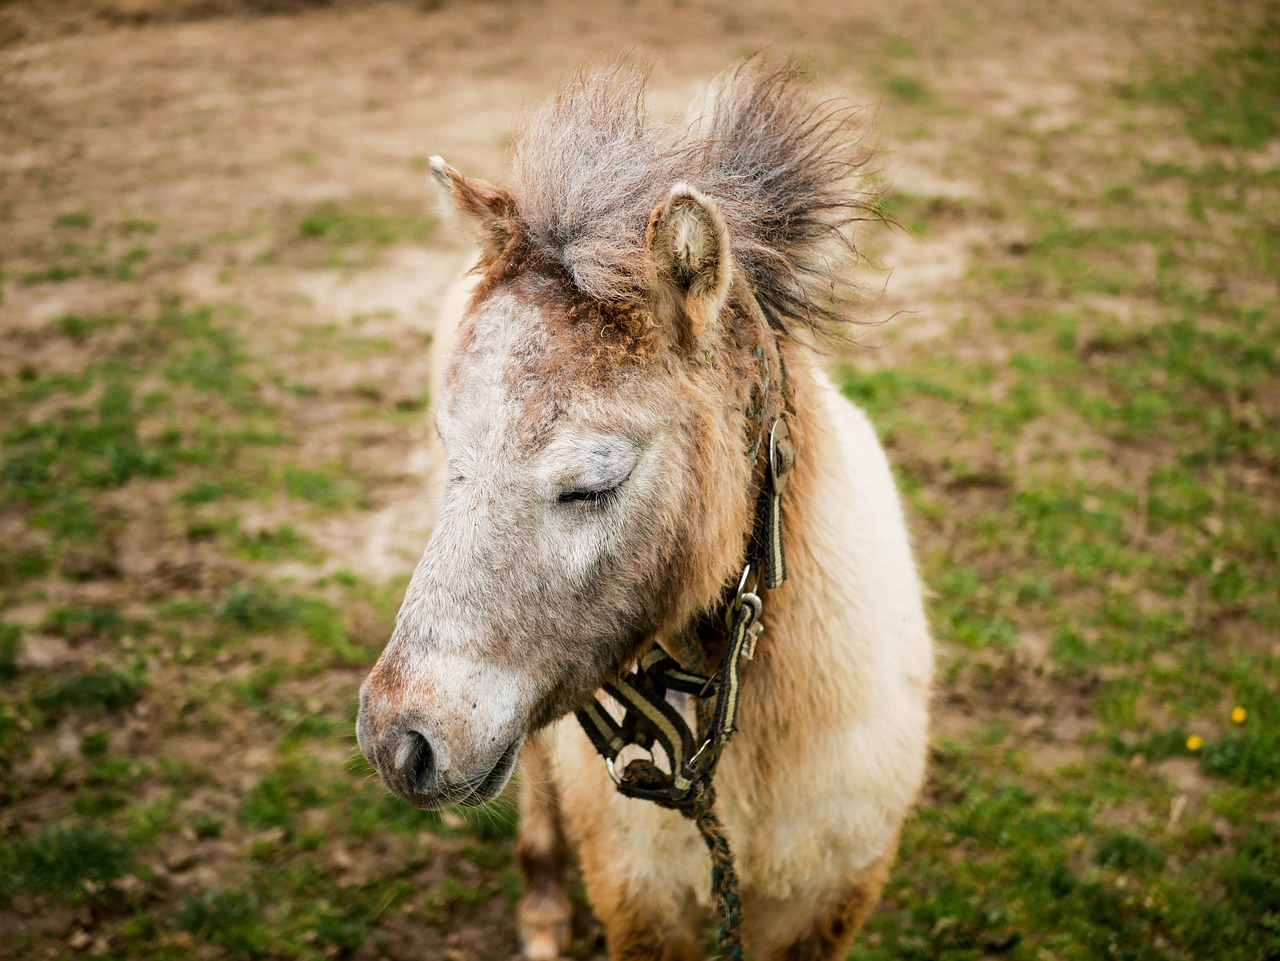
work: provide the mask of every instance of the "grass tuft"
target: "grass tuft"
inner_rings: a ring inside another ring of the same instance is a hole
[[[84,895],[86,884],[105,884],[120,878],[131,869],[132,855],[125,838],[93,825],[47,825],[35,834],[0,843],[0,901],[6,901],[14,894],[21,892],[35,893],[50,892],[65,896]]]
[[[233,956],[254,958],[266,955],[270,950],[273,939],[262,915],[261,901],[257,896],[243,891],[223,888],[215,888],[200,895],[188,898],[177,912],[175,919],[179,926],[195,935],[198,939],[226,950]]]
[[[132,706],[141,699],[145,684],[139,676],[113,668],[101,668],[93,671],[69,677],[34,695],[33,703],[44,712],[52,713],[67,709],[74,709],[87,712],[117,711]]]

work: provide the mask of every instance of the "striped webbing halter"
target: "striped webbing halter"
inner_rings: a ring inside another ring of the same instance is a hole
[[[742,659],[751,660],[762,628],[763,601],[757,591],[760,581],[770,590],[782,585],[787,575],[782,533],[781,499],[796,458],[785,416],[787,400],[781,348],[777,336],[778,325],[765,312],[757,298],[747,291],[745,297],[761,329],[761,345],[755,349],[761,375],[746,409],[747,455],[755,466],[767,438],[767,458],[756,502],[752,532],[738,587],[723,606],[728,639],[718,668],[709,677],[687,670],[657,643],[641,658],[634,671],[608,682],[603,690],[621,709],[620,721],[598,699],[576,712],[580,725],[605,761],[620,794],[676,809],[696,823],[712,857],[712,895],[720,925],[722,956],[741,961],[740,904],[731,854],[721,826],[712,809],[715,797],[712,779],[725,745],[737,728]],[[669,691],[696,698],[699,737],[668,698]],[[621,752],[634,745],[650,755],[630,760],[621,772],[616,769]],[[776,386],[778,401],[770,414],[770,385]],[[656,762],[655,745],[665,754],[665,769]],[[697,630],[696,622],[685,633],[685,645]],[[771,377],[770,352],[777,363],[776,377]]]

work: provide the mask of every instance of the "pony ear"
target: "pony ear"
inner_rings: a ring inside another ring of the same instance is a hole
[[[448,205],[474,226],[482,254],[482,262],[493,262],[504,252],[515,234],[515,204],[510,192],[481,180],[465,177],[438,156],[432,156],[429,161],[431,176]]]
[[[684,346],[695,346],[718,318],[729,293],[733,268],[728,230],[724,218],[713,200],[686,183],[678,183],[651,213],[645,242],[651,253],[656,271],[655,308],[677,332]]]

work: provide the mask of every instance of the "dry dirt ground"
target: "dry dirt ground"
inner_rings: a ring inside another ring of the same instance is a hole
[[[1203,10],[1155,0],[960,3],[737,0],[730,2],[281,2],[89,0],[79,3],[0,2],[0,375],[13,384],[76,369],[120,345],[100,319],[210,308],[235,332],[252,395],[289,439],[251,462],[233,504],[193,493],[188,468],[103,493],[107,535],[73,548],[47,547],[55,569],[8,593],[0,613],[23,632],[15,669],[34,683],[142,652],[148,681],[141,701],[104,719],[57,713],[21,721],[0,792],[0,838],[17,838],[64,819],[93,778],[78,770],[96,733],[114,755],[152,765],[128,783],[129,803],[170,804],[153,833],[169,840],[141,858],[116,901],[18,891],[0,906],[0,957],[113,956],[175,956],[341,956],[464,960],[514,955],[508,863],[475,847],[494,838],[451,819],[397,834],[336,830],[352,696],[424,541],[426,355],[435,303],[468,256],[463,232],[433,218],[424,158],[437,152],[466,173],[501,181],[505,147],[521,109],[544,98],[579,62],[625,54],[655,58],[654,109],[679,111],[709,75],[760,47],[799,54],[824,89],[865,105],[883,146],[879,173],[908,202],[893,208],[907,228],[868,238],[878,262],[862,279],[885,293],[868,306],[862,349],[832,361],[868,375],[932,353],[999,366],[1011,357],[1004,333],[980,320],[1037,298],[1051,309],[1061,293],[972,282],[985,264],[1029,249],[1043,225],[1016,214],[993,185],[1021,175],[1088,199],[1111,186],[1104,171],[1055,163],[1053,138],[1078,150],[1109,135],[1090,115],[1102,93],[1127,85],[1149,60],[1204,57]],[[938,737],[967,745],[991,734],[990,700],[1004,698],[1014,734],[1040,737],[1032,767],[1061,770],[1087,758],[1098,672],[1050,683],[1038,669],[1050,640],[1020,621],[1017,651],[983,659],[960,641],[942,650]],[[377,937],[302,934],[287,947],[221,918],[207,892],[253,887],[245,878],[275,869],[298,901],[297,859],[309,859],[354,892],[391,873],[401,885],[361,916]],[[335,654],[306,653],[326,628],[301,627],[309,640],[275,636],[244,614],[245,641],[206,651],[177,628],[131,639],[131,618],[162,620],[165,602],[200,597],[215,634],[244,582],[324,597],[344,620]],[[909,473],[948,506],[914,521],[930,572],[958,536],[954,512],[977,511],[1019,454],[964,436],[945,457],[903,432],[892,443]],[[324,800],[300,798],[289,823],[243,812],[269,777],[317,777]],[[0,514],[11,566],[54,543],[25,516]],[[295,756],[279,739],[308,714],[334,718],[334,732]],[[1203,802],[1213,787],[1191,760],[1165,761],[1185,805]],[[1146,303],[1124,291],[1091,290],[1089,304],[1141,327]],[[68,629],[53,611],[116,610],[126,627]],[[1223,280],[1243,303],[1267,303],[1277,288],[1267,274]],[[597,930],[581,910],[576,955],[601,955]],[[1143,106],[1115,122],[1115,136],[1142,141]],[[1001,930],[980,937],[970,958],[1009,949]],[[1156,254],[1137,252],[1133,271],[1157,273]],[[142,418],[139,431],[161,434],[162,409]],[[1265,5],[1235,4],[1229,16],[1245,22]],[[1276,166],[1275,140],[1249,161]],[[1275,496],[1263,461],[1257,496]],[[230,400],[228,417],[258,415]],[[1177,140],[1166,159],[1190,163]],[[90,318],[81,337],[64,318]],[[944,941],[955,921],[933,925]],[[55,324],[76,336],[45,336]]]
[[[979,11],[929,0],[896,5],[740,2],[709,4],[173,2],[114,2],[1,6],[0,164],[7,273],[18,276],[49,252],[49,224],[66,211],[92,210],[95,221],[160,225],[134,281],[103,284],[90,277],[8,289],[0,314],[6,328],[37,327],[66,312],[135,310],[166,290],[198,303],[229,301],[295,330],[368,314],[390,336],[415,345],[429,332],[434,301],[465,264],[468,243],[459,229],[435,230],[424,243],[392,245],[374,266],[357,272],[282,253],[273,246],[311,206],[334,199],[428,213],[424,158],[437,152],[468,174],[501,180],[507,138],[523,108],[544,98],[578,64],[630,54],[657,59],[654,109],[675,113],[690,101],[707,77],[746,53],[766,48],[799,54],[832,93],[868,106],[881,133],[894,119],[884,91],[884,49],[909,37],[929,71],[929,42],[949,47],[943,84],[958,86],[965,111],[941,118],[927,135],[886,141],[880,169],[897,191],[966,204],[981,203],[984,158],[965,155],[965,132],[1034,109],[1037,129],[1065,128],[1078,118],[1079,87],[1122,80],[1138,49],[1187,43],[1186,28],[1154,5],[1120,4],[1103,17],[1058,4],[1051,14],[1019,1],[986,5]],[[904,235],[878,238],[889,275],[870,272],[866,282],[886,288],[865,319],[894,319],[906,344],[939,336],[958,315],[948,291],[985,247],[1011,242],[992,219],[948,217],[944,209],[927,241]],[[384,576],[405,570],[426,534],[413,504],[414,479],[407,479],[378,512],[324,532],[325,542],[364,574]],[[422,395],[425,352],[415,349],[363,362],[344,357],[332,377],[409,398]],[[419,433],[378,452],[388,472],[422,474]],[[863,343],[884,349],[887,339],[870,333]],[[317,422],[331,422],[344,412],[314,412]],[[893,352],[883,350],[867,363],[892,363]]]

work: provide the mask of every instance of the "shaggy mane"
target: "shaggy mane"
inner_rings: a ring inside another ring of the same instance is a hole
[[[861,170],[870,157],[856,110],[814,102],[798,88],[795,65],[767,66],[754,57],[735,66],[710,86],[684,126],[650,119],[644,106],[648,69],[618,66],[599,74],[582,73],[524,120],[515,140],[512,161],[515,202],[526,242],[544,257],[562,266],[582,295],[607,302],[640,297],[653,281],[653,268],[643,240],[649,213],[678,181],[688,182],[717,202],[728,224],[735,267],[747,277],[762,305],[784,328],[794,323],[822,331],[847,318],[843,306],[855,288],[846,272],[858,255],[850,230],[857,221],[883,219]]]

